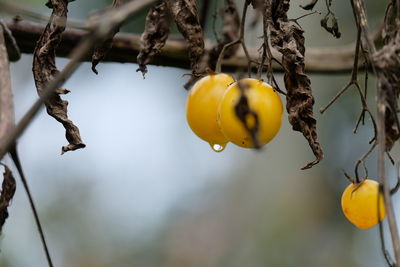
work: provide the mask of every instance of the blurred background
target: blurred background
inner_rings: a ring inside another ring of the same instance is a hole
[[[325,153],[325,159],[310,170],[300,171],[303,165],[313,159],[313,155],[301,133],[292,131],[285,112],[283,126],[277,137],[261,151],[241,149],[231,144],[221,153],[214,153],[208,144],[195,136],[186,123],[185,104],[187,93],[183,88],[188,70],[174,68],[150,66],[145,80],[136,72],[137,64],[102,63],[98,67],[99,75],[92,74],[89,63],[83,63],[64,86],[73,92],[63,98],[69,100],[69,117],[80,129],[86,148],[60,155],[61,147],[66,144],[63,127],[42,110],[19,141],[19,152],[43,225],[55,266],[70,267],[104,267],[108,266],[161,267],[211,267],[362,266],[375,267],[386,266],[380,248],[378,227],[361,231],[346,220],[340,209],[340,196],[348,182],[343,176],[341,168],[353,175],[355,161],[369,148],[368,142],[373,134],[370,119],[353,135],[353,130],[361,109],[361,104],[355,90],[351,89],[323,115],[318,112],[349,79],[350,75],[310,75],[315,97],[315,115],[318,121],[318,134]],[[0,238],[0,267],[46,266],[44,254],[25,192],[18,180],[16,195],[9,210],[10,214]],[[312,15],[299,20],[305,31],[307,48],[333,46],[350,43],[355,40],[355,29],[350,4],[346,1],[334,1],[332,8],[338,17],[342,38],[337,40],[318,26],[322,15]],[[18,121],[37,97],[31,70],[32,55],[23,55],[22,59],[11,66],[16,115]],[[86,19],[92,10],[107,7],[111,1],[88,0],[69,3],[70,18]],[[377,28],[385,8],[381,2],[368,0],[371,28]],[[146,11],[126,25],[123,31],[142,33]],[[46,14],[50,13],[41,0],[19,0],[20,4]],[[297,6],[308,1],[293,1],[290,17],[295,18],[306,13]],[[371,178],[376,178],[376,158],[374,154],[366,161]],[[256,47],[261,30],[259,24],[259,32],[247,34],[248,44]],[[374,104],[374,79],[369,77],[369,103]],[[60,70],[69,60],[58,57],[57,64]],[[390,177],[394,184],[395,169],[387,163]],[[321,1],[315,8],[325,14],[325,1]],[[207,37],[211,38],[212,11],[208,23]],[[394,149],[393,156],[398,158],[398,148]],[[283,87],[281,74],[277,74],[277,78]],[[394,196],[397,212],[399,198]],[[224,2],[220,0],[216,3],[221,8]],[[255,14],[249,9],[249,19]],[[7,158],[5,162],[11,165],[11,160]],[[240,9],[243,1],[237,1]]]

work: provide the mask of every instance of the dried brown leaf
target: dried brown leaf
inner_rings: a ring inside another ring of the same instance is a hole
[[[287,15],[289,8],[290,0],[265,0],[265,7],[264,18],[268,21],[267,25],[269,25],[271,42],[272,46],[282,54],[282,64],[284,68],[284,81],[287,92],[286,96],[287,100],[286,108],[289,115],[288,119],[292,126],[293,130],[302,132],[304,136],[307,140],[316,158],[316,159],[306,165],[301,169],[307,169],[318,163],[323,157],[323,151],[317,139],[316,121],[313,115],[313,109],[314,99],[312,93],[310,80],[305,73],[304,56],[305,52],[303,30],[296,24],[289,22]]]
[[[52,7],[53,9],[49,22],[39,39],[36,45],[33,57],[33,73],[38,94],[41,95],[46,86],[59,72],[56,67],[55,62],[55,52],[61,40],[61,36],[65,28],[67,16],[67,5],[69,1],[65,0],[51,0],[45,5]],[[74,150],[85,147],[85,145],[82,141],[80,136],[78,127],[74,125],[72,121],[68,119],[67,112],[68,101],[62,100],[59,94],[68,92],[67,90],[59,89],[45,104],[48,114],[64,125],[66,132],[66,138],[70,144],[62,147],[62,153],[72,150]]]
[[[113,31],[112,30],[108,36],[104,38],[104,41],[95,46],[94,51],[92,55],[92,68],[91,66],[92,71],[96,74],[98,74],[98,70],[97,72],[96,67],[98,65],[100,61],[102,61],[107,54],[110,50],[112,48],[113,38],[119,30],[119,26],[117,29],[116,27]],[[120,6],[125,3],[125,0],[113,0],[112,7],[112,8],[116,8]]]
[[[200,23],[195,0],[165,0],[166,3],[172,15],[179,30],[187,42],[191,64],[191,68],[194,75],[199,75],[201,71],[199,63],[204,53],[204,42],[202,29]]]
[[[151,8],[147,15],[146,20],[145,29],[141,37],[141,46],[139,56],[138,54],[137,59],[139,67],[136,71],[141,71],[144,77],[145,73],[147,73],[147,65],[152,59],[156,55],[160,52],[166,41],[168,37],[170,28],[171,21],[171,17],[168,9],[165,2],[161,2],[161,3]]]
[[[16,190],[16,182],[11,171],[8,167],[7,165],[1,164],[3,165],[5,169],[3,174],[2,191],[1,189],[0,200],[0,233],[2,230],[3,225],[4,227],[5,222],[9,215],[8,210],[9,205],[13,198]]]

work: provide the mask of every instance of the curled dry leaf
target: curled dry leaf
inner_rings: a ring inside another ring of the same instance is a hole
[[[330,8],[332,3],[332,0],[328,1],[326,1],[326,5],[328,10],[328,12],[323,19],[321,19],[320,23],[323,28],[330,33],[336,38],[340,38],[341,34],[339,30],[338,20],[334,13],[332,12]],[[300,5],[300,7],[306,10],[312,10],[316,4],[317,4],[318,0],[312,0],[311,2],[305,5]],[[331,24],[329,27],[328,23],[330,19],[331,20]]]
[[[98,70],[97,72],[96,67],[98,65],[100,61],[104,59],[104,58],[112,47],[113,38],[118,31],[119,31],[119,26],[112,31],[110,33],[101,43],[95,46],[94,51],[92,57],[92,68],[91,66],[92,71],[96,74],[98,74]],[[116,8],[120,6],[125,3],[125,0],[113,0],[112,7],[112,8]]]
[[[159,53],[168,38],[171,21],[170,14],[165,2],[161,2],[161,3],[151,8],[146,18],[145,29],[141,37],[141,46],[139,54],[137,57],[137,61],[139,65],[137,71],[141,71],[144,77],[145,73],[147,73],[147,65],[152,59],[155,55]]]
[[[178,29],[181,33],[187,42],[193,75],[197,76],[200,75],[201,71],[199,63],[204,53],[204,42],[202,29],[200,23],[195,0],[165,0],[168,8],[176,24]]]
[[[11,171],[8,166],[3,164],[4,168],[2,187],[0,198],[0,233],[2,230],[3,225],[4,227],[5,222],[9,215],[8,212],[8,208],[14,196],[16,189],[16,182]]]
[[[305,73],[304,56],[305,52],[303,30],[296,24],[289,22],[287,15],[289,8],[289,0],[265,0],[265,10],[264,15],[269,25],[271,42],[272,46],[282,54],[282,64],[284,68],[284,81],[287,92],[286,96],[287,100],[286,108],[289,115],[288,118],[292,126],[293,130],[302,132],[304,136],[307,140],[316,158],[316,159],[306,165],[301,169],[307,169],[318,163],[323,157],[323,151],[317,139],[316,121],[313,115],[313,109],[314,99],[312,93],[310,80]],[[268,36],[263,37],[268,39]]]
[[[336,17],[333,13],[330,12],[320,21],[321,25],[324,29],[330,33],[336,38],[340,38],[341,36],[339,29],[338,21]],[[328,22],[330,18],[331,20],[331,26],[328,25]]]
[[[67,16],[67,0],[51,0],[45,5],[52,7],[53,9],[49,22],[39,39],[36,45],[33,57],[33,74],[38,93],[40,96],[46,86],[59,72],[56,67],[55,62],[55,51],[61,40],[61,35],[65,28]],[[69,142],[69,145],[62,147],[62,153],[67,151],[74,150],[85,147],[85,145],[82,141],[80,136],[78,127],[74,125],[67,115],[67,108],[68,102],[61,99],[60,94],[68,93],[69,91],[65,89],[58,89],[54,94],[45,104],[48,114],[64,125],[66,132],[66,138]]]

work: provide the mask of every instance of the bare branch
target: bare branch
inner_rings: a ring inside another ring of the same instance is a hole
[[[350,73],[353,68],[354,56],[354,44],[336,47],[316,48],[307,49],[305,55],[305,65],[307,73],[327,73],[331,74]],[[109,53],[103,60],[108,61],[126,63],[126,62],[137,63],[136,57],[139,53],[140,47],[140,35],[136,34],[131,34],[119,33],[114,37],[113,46]],[[45,26],[40,24],[24,21],[13,20],[5,22],[13,34],[22,53],[33,53],[35,43],[43,31]],[[154,58],[153,63],[155,65],[189,68],[190,64],[187,54],[187,48],[185,42],[182,40],[174,38],[173,40],[168,40],[158,56]],[[61,42],[57,50],[57,56],[66,57],[70,55],[73,49],[82,39],[88,33],[85,31],[67,28],[63,33]],[[221,61],[225,70],[231,72],[247,68],[248,61],[244,53],[239,50],[234,57]],[[257,48],[248,48],[251,58],[258,58]],[[272,66],[274,71],[283,72],[282,67],[275,62]],[[210,50],[214,45],[211,41],[205,40],[206,49]],[[281,55],[275,50],[271,48],[272,56],[277,58]],[[81,61],[89,61],[92,59],[88,56],[84,56]]]

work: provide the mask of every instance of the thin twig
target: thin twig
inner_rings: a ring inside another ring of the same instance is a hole
[[[34,216],[35,222],[37,226],[38,230],[44,250],[45,250],[46,257],[49,267],[53,267],[52,259],[51,258],[47,243],[46,242],[44,233],[39,217],[36,207],[34,203],[33,198],[31,193],[25,176],[22,167],[17,151],[16,146],[15,144],[10,150],[10,154],[12,158],[20,176],[23,185],[29,200],[30,205]]]
[[[218,58],[215,71],[218,73],[222,72],[221,71],[221,66],[225,51],[232,46],[237,44],[240,43],[245,54],[247,60],[248,76],[249,78],[251,75],[251,57],[245,43],[244,36],[245,32],[244,29],[246,18],[247,9],[249,4],[250,4],[248,0],[245,0],[240,24],[240,30],[238,39],[231,42],[225,45],[224,46],[221,51],[218,57]]]
[[[358,159],[355,165],[355,175],[356,183],[360,183],[363,180],[367,178],[368,178],[368,171],[364,163],[366,158],[370,155],[375,148],[376,146],[376,142],[374,142],[368,151]],[[363,179],[360,179],[358,170],[359,166],[362,163],[364,167],[365,175]]]
[[[351,80],[334,96],[326,106],[320,109],[320,113],[322,114],[347,90],[352,85],[358,84],[357,76],[358,72],[359,53],[360,47],[361,31],[359,28],[358,30],[355,48],[354,59],[353,67],[351,75]]]

